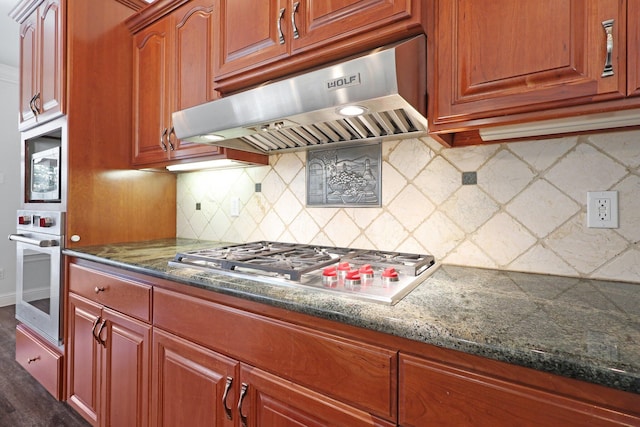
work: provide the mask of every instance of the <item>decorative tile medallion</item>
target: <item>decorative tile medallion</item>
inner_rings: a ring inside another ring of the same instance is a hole
[[[307,154],[306,171],[306,206],[311,207],[331,206],[336,207],[381,207],[381,143],[359,145],[329,149],[309,150]]]

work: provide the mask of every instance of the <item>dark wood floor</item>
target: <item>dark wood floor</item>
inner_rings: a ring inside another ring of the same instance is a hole
[[[15,361],[15,306],[0,307],[0,427],[85,427],[89,425],[73,410],[66,404],[55,399]]]

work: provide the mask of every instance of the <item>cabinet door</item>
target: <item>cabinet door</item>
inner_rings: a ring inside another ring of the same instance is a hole
[[[245,365],[241,365],[241,400],[238,406],[239,415],[244,424],[252,427],[263,426],[306,426],[310,427],[331,426],[348,426],[352,427],[377,426],[394,426],[395,424],[375,417],[370,414],[278,377],[261,370]]]
[[[624,70],[626,38],[624,25],[625,2],[614,0],[543,0],[532,2],[501,0],[486,2],[467,0],[446,0],[438,2],[432,54],[436,76],[431,95],[430,114],[433,124],[432,131],[445,128],[442,124],[473,119],[498,117],[504,114],[518,113],[623,97],[626,92],[626,78]],[[611,58],[614,75],[602,76],[607,55],[607,37],[602,22],[613,19],[612,36],[615,41]]]
[[[21,23],[20,32],[20,113],[19,121],[22,129],[29,124],[35,123],[35,116],[33,102],[33,97],[37,94],[38,86],[38,63],[39,65],[37,42],[37,32],[38,14],[36,10],[25,21]]]
[[[60,0],[47,0],[40,8],[40,20],[41,30],[39,34],[39,44],[40,72],[39,91],[40,97],[38,105],[40,107],[39,122],[59,116],[63,113],[64,83],[63,71],[64,67],[64,27],[62,4]]]
[[[627,16],[628,36],[628,50],[627,48],[628,57],[627,61],[628,67],[628,73],[627,77],[628,85],[628,95],[640,96],[640,0],[628,0]]]
[[[288,0],[216,0],[216,8],[219,18],[215,47],[215,70],[214,74],[216,79],[233,74],[238,71],[259,65],[263,65],[284,57],[288,56],[288,47],[287,43],[290,11]]]
[[[430,425],[459,427],[466,426],[480,427],[509,426],[599,426],[634,425],[638,420],[613,410],[597,407],[591,402],[586,403],[545,392],[529,387],[486,376],[419,358],[400,355],[399,425],[419,427]]]
[[[100,346],[92,334],[101,315],[101,306],[83,298],[70,293],[69,298],[68,317],[68,335],[66,343],[67,373],[67,402],[88,421],[94,426],[98,426],[99,414],[99,400],[100,378],[99,372],[100,354]]]
[[[207,349],[155,328],[153,335],[153,378],[152,425],[159,427],[165,426],[216,427],[237,425],[235,407],[237,400],[238,362]],[[228,385],[227,379],[232,380]]]
[[[21,130],[54,118],[62,114],[64,76],[63,78],[64,41],[63,14],[60,0],[48,0],[38,7],[26,20],[21,23],[20,34],[20,112],[19,121]]]
[[[149,425],[148,414],[149,403],[151,326],[104,307],[101,322],[106,321],[106,327],[99,336],[103,343],[102,349],[104,355],[101,365],[102,382],[103,386],[101,390],[103,411],[100,424],[104,426],[122,426],[141,427]]]
[[[135,35],[133,39],[134,48],[133,67],[133,163],[139,165],[166,160],[169,158],[169,130],[168,122],[170,113],[169,109],[170,101],[168,89],[170,56],[170,21],[166,19],[161,19]]]
[[[198,0],[190,2],[172,14],[173,45],[175,53],[171,62],[173,73],[171,80],[170,92],[172,97],[172,104],[171,113],[204,103],[211,100],[215,97],[213,89],[213,33],[214,27],[213,0]],[[218,147],[177,140],[172,130],[169,136],[175,149],[172,153],[172,158],[186,158],[201,155],[216,155],[221,151]]]
[[[412,2],[408,0],[386,0],[373,2],[369,0],[336,0],[329,2],[325,1],[305,0],[300,1],[292,0],[293,4],[299,3],[298,10],[292,18],[290,23],[295,24],[299,34],[299,38],[292,38],[292,53],[296,53],[335,41],[352,37],[365,31],[373,31],[378,28],[411,17],[411,8]]]

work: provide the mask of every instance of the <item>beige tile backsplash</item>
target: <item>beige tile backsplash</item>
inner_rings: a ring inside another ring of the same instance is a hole
[[[488,268],[640,282],[640,130],[526,142],[447,149],[429,138],[383,142],[382,208],[305,208],[305,151],[271,156],[269,166],[241,169],[184,173],[178,177],[177,235],[181,237],[238,242],[270,240],[434,254],[438,262]],[[620,228],[616,229],[586,228],[586,192],[618,190]],[[462,172],[477,171],[477,185],[462,185]],[[240,200],[240,216],[231,217],[232,198]],[[262,192],[255,192],[255,183],[261,183]],[[201,203],[201,210],[196,210],[196,203]]]

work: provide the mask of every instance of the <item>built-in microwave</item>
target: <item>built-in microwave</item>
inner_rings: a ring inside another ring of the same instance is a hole
[[[60,158],[60,146],[59,146],[31,154],[30,165],[29,190],[29,200],[32,202],[36,201],[43,202],[60,202],[61,198],[61,181]]]
[[[66,211],[66,197],[67,181],[66,170],[67,146],[66,142],[67,136],[66,117],[61,117],[24,132],[22,134],[21,170],[23,179],[21,183],[23,199],[21,207],[27,209],[55,211]]]

